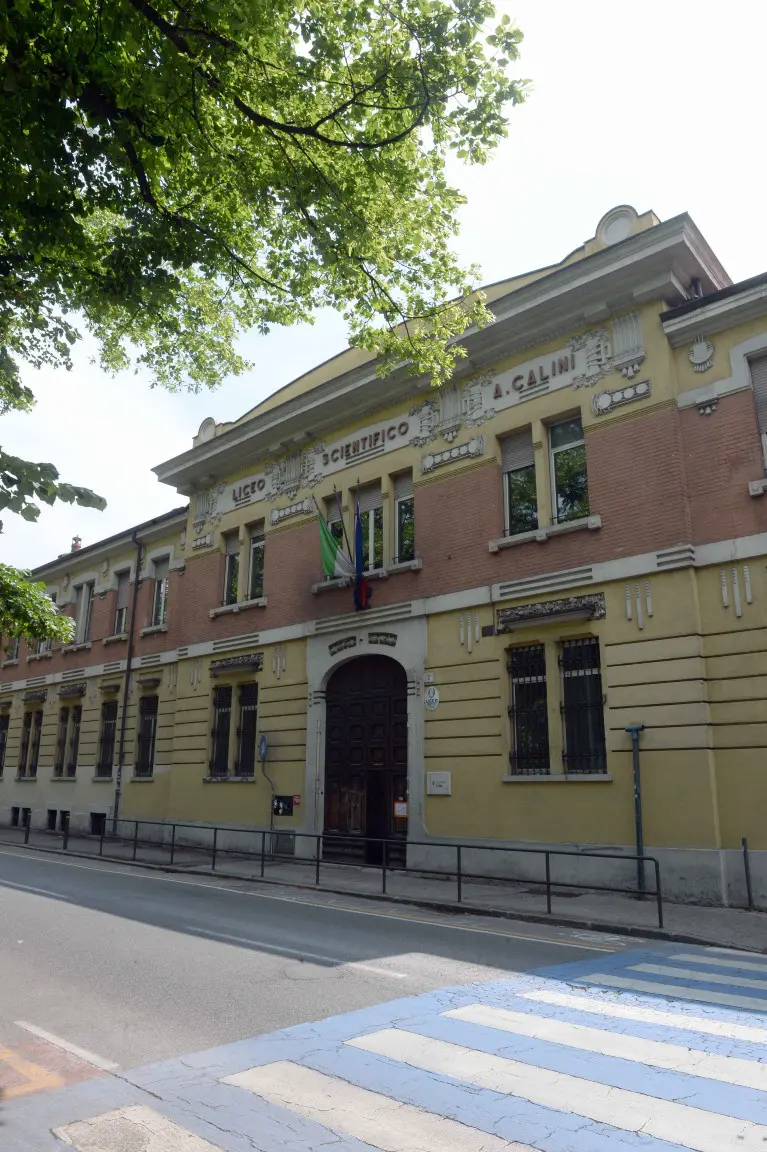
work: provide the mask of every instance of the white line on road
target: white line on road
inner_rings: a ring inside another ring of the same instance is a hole
[[[82,1061],[107,1072],[113,1072],[120,1066],[116,1063],[105,1059],[86,1049],[72,1043],[33,1024],[18,1019],[14,1024],[18,1027],[34,1035],[50,1044],[63,1050],[75,1056]]]
[[[384,1152],[444,1152],[447,1148],[459,1152],[536,1152],[528,1145],[509,1141],[488,1133],[299,1065],[282,1061],[258,1067],[224,1078],[222,1082],[247,1090],[268,1101],[324,1126],[337,1134],[353,1138]]]
[[[739,1008],[765,1010],[767,1000],[761,998],[719,993],[709,990],[687,988],[683,986],[631,979],[600,973],[591,973],[587,976],[579,978],[594,984],[667,997],[673,999],[684,999]]]
[[[545,1003],[550,1005],[622,1019],[643,1022],[755,1043],[767,1044],[767,1029],[685,1014],[680,1012],[670,1012],[606,1000],[601,994],[575,995],[541,990],[522,994],[522,999]]]
[[[755,1089],[762,1092],[767,1091],[767,1063],[719,1055],[670,1043],[660,1042],[623,1034],[607,1032],[602,1029],[476,1004],[443,1013],[448,1017],[522,1036],[567,1046],[571,1048],[640,1063],[645,1065]]]
[[[550,1108],[580,1116],[632,1133],[640,1132],[696,1152],[720,1152],[724,1149],[762,1150],[767,1139],[767,1127],[745,1120],[682,1104],[515,1060],[505,1058],[397,1029],[387,1029],[380,1032],[347,1041],[350,1045],[414,1067]]]
[[[669,959],[697,964],[702,964],[730,969],[758,972],[767,976],[767,963],[750,963],[744,960],[735,961],[709,955],[689,954],[672,954]]]
[[[767,990],[767,981],[744,976],[740,977],[734,974],[720,974],[648,963],[641,963],[630,966],[627,970],[663,976],[709,983],[721,984],[756,990]]]
[[[410,979],[407,974],[352,961],[342,958],[295,949],[280,945],[272,945],[259,941],[223,933],[214,932],[203,928],[187,925],[184,930],[190,931],[199,936],[208,936],[225,941],[248,945],[252,947],[272,953],[294,957],[301,960],[314,961],[351,968],[355,968],[375,974],[397,979]]]
[[[0,878],[0,885],[4,887],[10,887],[17,890],[56,898],[62,900],[67,901],[69,898],[58,893],[45,889],[15,882]]]
[[[283,896],[233,888],[222,884],[189,881],[129,868],[117,869],[56,859],[56,867],[69,867],[98,873],[102,872],[127,878],[157,881],[201,889],[222,891],[235,895],[325,909],[354,915],[393,920],[443,929],[482,935],[492,935],[507,939],[541,943],[583,951],[595,951],[614,953],[619,949],[592,943],[586,944],[567,941],[555,937],[509,932],[493,929],[459,924],[436,918],[428,918],[390,911],[373,911],[322,901]],[[53,863],[45,857],[33,855],[34,849],[21,852],[0,848],[0,854],[44,864]],[[635,946],[639,941],[635,938],[630,942]],[[360,899],[366,898],[361,894]]]

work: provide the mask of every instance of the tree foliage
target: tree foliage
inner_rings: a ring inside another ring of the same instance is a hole
[[[56,639],[66,643],[72,639],[74,621],[67,616],[58,614],[54,602],[45,594],[45,584],[33,581],[29,572],[23,572],[0,563],[0,634],[4,641],[14,637],[22,637],[32,640]]]

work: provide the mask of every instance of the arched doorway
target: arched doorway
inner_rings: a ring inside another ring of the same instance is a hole
[[[383,849],[381,844],[364,844],[364,836],[391,841],[387,846],[387,858],[392,864],[404,862],[407,821],[408,777],[407,680],[404,668],[386,656],[370,655],[355,659],[343,665],[333,673],[326,690],[326,722],[324,856],[364,859],[367,863],[380,863]]]

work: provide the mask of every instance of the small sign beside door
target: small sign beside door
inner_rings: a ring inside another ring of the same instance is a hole
[[[408,803],[405,801],[394,801],[394,814],[395,818],[407,818],[408,814]]]
[[[294,800],[293,796],[285,796],[275,795],[273,799],[273,814],[276,816],[293,816]]]
[[[435,685],[429,685],[424,692],[424,705],[427,710],[432,711],[438,707],[440,701],[439,690]]]

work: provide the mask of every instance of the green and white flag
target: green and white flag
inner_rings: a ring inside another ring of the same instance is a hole
[[[327,522],[321,513],[319,513],[320,542],[323,571],[328,578],[354,578],[356,574],[355,566],[333,535]]]

